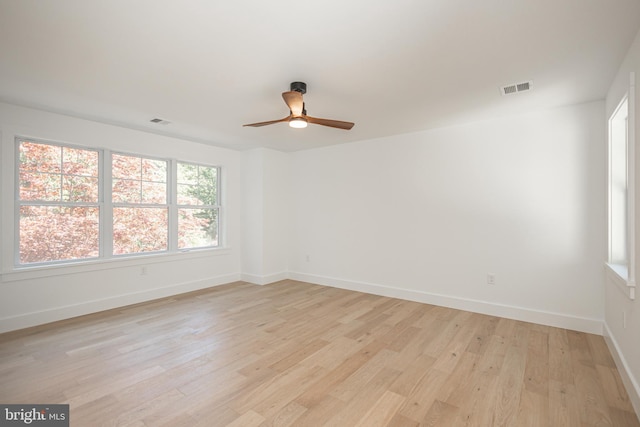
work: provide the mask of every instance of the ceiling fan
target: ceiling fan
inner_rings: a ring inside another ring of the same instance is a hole
[[[302,82],[292,82],[290,85],[290,91],[282,93],[283,98],[290,110],[290,114],[286,117],[281,119],[242,125],[246,127],[258,127],[283,122],[288,122],[290,127],[297,128],[305,128],[309,123],[347,130],[351,129],[355,123],[328,119],[317,118],[306,115],[305,105],[303,100],[303,96],[306,92],[306,83]]]

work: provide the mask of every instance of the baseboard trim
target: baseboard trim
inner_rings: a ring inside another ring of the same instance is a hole
[[[9,317],[0,318],[0,333],[8,332],[80,316],[148,301],[212,287],[241,280],[241,275],[237,273],[217,276],[201,280],[186,282],[127,294],[65,306]]]
[[[0,318],[0,333],[16,330],[115,308],[229,283],[240,280],[257,285],[265,285],[287,279],[292,279],[327,286],[436,305],[523,321],[601,335],[603,334],[603,320],[584,318],[493,303],[413,290],[405,289],[297,272],[280,272],[266,275],[258,275],[247,273],[237,273],[218,276],[202,280],[188,282],[97,300],[4,318]]]
[[[632,405],[639,419],[640,419],[640,384],[636,378],[633,375],[619,347],[617,342],[608,325],[605,320],[604,325],[604,339],[613,357]]]
[[[248,273],[241,273],[241,280],[252,284],[261,285],[265,285],[283,280],[289,279],[289,272],[280,272],[266,275],[259,275]]]
[[[399,288],[394,288],[382,285],[347,280],[298,272],[290,272],[288,278],[310,283],[378,295],[430,304],[495,316],[572,330],[600,335],[603,335],[603,321],[598,319],[579,317],[558,313],[533,310],[525,308],[505,305],[438,294]]]

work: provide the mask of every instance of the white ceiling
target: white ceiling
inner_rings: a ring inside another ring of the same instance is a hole
[[[398,134],[545,108],[602,99],[640,26],[640,0],[325,0],[316,2],[285,0],[0,0],[0,100],[216,145],[240,149],[263,147],[291,151]],[[351,132],[311,125],[305,130],[292,129],[283,123],[254,129],[241,124],[283,118],[289,113],[280,95],[295,80],[307,82],[306,107],[311,116],[356,122]],[[533,90],[506,97],[500,95],[499,86],[533,79]],[[169,125],[153,125],[148,120],[157,117],[171,121]]]

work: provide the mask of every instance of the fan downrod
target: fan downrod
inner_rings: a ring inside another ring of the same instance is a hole
[[[290,90],[304,94],[306,93],[307,87],[306,83],[302,82],[292,82],[290,85]]]

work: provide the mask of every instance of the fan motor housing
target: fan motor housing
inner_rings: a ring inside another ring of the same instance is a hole
[[[307,87],[306,83],[302,82],[292,82],[290,85],[290,90],[298,92],[305,95]]]

